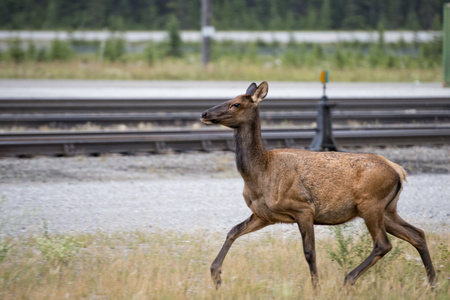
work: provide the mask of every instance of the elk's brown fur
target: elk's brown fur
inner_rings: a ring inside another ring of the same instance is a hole
[[[406,172],[402,167],[377,154],[363,154],[332,152],[317,152],[295,149],[279,149],[268,151],[264,148],[261,136],[258,103],[266,97],[268,90],[267,81],[258,86],[254,83],[249,86],[246,93],[216,106],[202,113],[202,121],[206,124],[220,124],[234,129],[237,167],[245,182],[243,196],[252,213],[248,219],[232,228],[228,234],[225,243],[211,266],[211,275],[217,289],[221,282],[220,274],[223,261],[231,245],[238,237],[276,223],[297,223],[302,237],[305,257],[309,265],[313,286],[318,285],[314,233],[314,224],[333,225],[344,223],[356,217],[360,217],[364,220],[373,240],[373,250],[369,257],[345,277],[345,284],[352,284],[368,269],[393,248],[388,239],[386,232],[409,242],[417,249],[423,261],[430,283],[435,282],[435,273],[431,260],[423,231],[410,225],[397,214],[396,205],[402,188],[402,184],[406,179]]]

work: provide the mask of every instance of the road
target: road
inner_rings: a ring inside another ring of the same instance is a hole
[[[0,98],[109,98],[133,98],[137,99],[148,98],[194,98],[199,99],[212,98],[232,98],[239,94],[245,93],[246,89],[251,82],[209,81],[146,81],[64,80],[0,80]],[[346,97],[355,98],[393,98],[398,97],[403,98],[426,97],[450,97],[450,88],[443,88],[441,83],[422,83],[418,82],[412,83],[358,83],[330,82],[327,86],[327,94],[330,99],[337,99]],[[322,84],[318,82],[269,82],[269,93],[267,99],[273,98],[320,98],[322,94]]]

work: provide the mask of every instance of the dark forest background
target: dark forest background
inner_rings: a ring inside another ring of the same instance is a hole
[[[442,26],[442,8],[444,3],[450,2],[450,0],[227,0],[217,1],[211,0],[213,7],[213,24],[217,30],[370,30],[383,26],[387,30],[405,29],[410,30],[439,30]],[[93,30],[97,29],[122,30],[164,30],[171,15],[179,20],[181,30],[198,30],[200,26],[200,0],[0,0],[0,29],[67,30]]]

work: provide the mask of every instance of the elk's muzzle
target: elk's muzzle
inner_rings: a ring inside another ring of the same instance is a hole
[[[210,120],[209,119],[209,115],[208,111],[206,111],[201,114],[201,119],[200,119],[204,124],[208,125],[215,124]]]

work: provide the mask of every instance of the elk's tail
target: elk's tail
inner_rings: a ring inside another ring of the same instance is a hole
[[[399,176],[400,178],[400,184],[401,184],[404,182],[402,181],[407,182],[406,176],[407,178],[407,173],[405,169],[399,165],[389,160],[384,157],[380,156],[381,157],[385,160],[386,163],[394,169]]]
[[[396,205],[400,195],[401,189],[402,191],[403,182],[407,182],[407,173],[405,169],[401,166],[383,157],[383,158],[389,166],[391,166],[399,176],[399,179],[396,190],[395,195],[386,207],[391,209],[396,210]]]
[[[392,168],[397,172],[400,177],[400,183],[402,184],[403,180],[405,182],[407,182],[407,173],[405,169],[401,166],[395,163],[388,160],[389,163]]]

